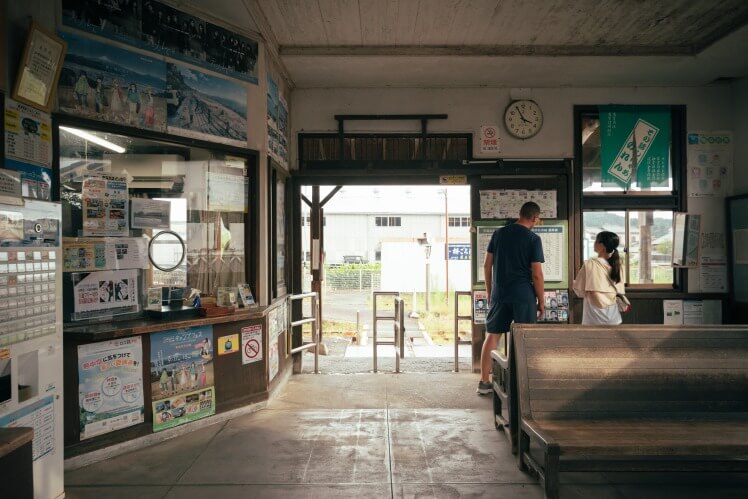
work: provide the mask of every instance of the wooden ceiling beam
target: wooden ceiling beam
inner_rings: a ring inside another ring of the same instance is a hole
[[[279,46],[280,57],[293,56],[458,56],[571,56],[692,56],[697,54],[694,46],[659,46],[581,45],[577,46],[569,45],[505,45],[427,46],[392,45],[384,46],[340,45],[336,46],[316,45],[318,46]]]
[[[265,42],[268,52],[273,59],[276,66],[280,72],[282,77],[285,81],[289,91],[295,89],[295,84],[291,75],[281,58],[279,44],[276,36],[258,0],[242,0],[243,4],[255,22]]]

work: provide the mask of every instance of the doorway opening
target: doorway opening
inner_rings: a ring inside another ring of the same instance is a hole
[[[378,372],[392,372],[395,364],[395,347],[389,343],[394,341],[394,321],[374,319],[374,292],[397,292],[405,302],[405,346],[401,366],[405,372],[447,372],[455,369],[455,291],[470,291],[471,279],[470,187],[466,185],[453,186],[435,185],[360,185],[354,186],[320,186],[318,198],[327,199],[321,211],[318,242],[312,238],[313,211],[308,204],[301,202],[301,259],[303,292],[312,291],[318,250],[322,252],[321,282],[316,285],[321,293],[321,326],[324,355],[320,355],[320,372],[325,373],[359,373],[373,371],[373,335],[376,321]],[[470,344],[458,344],[460,370],[470,372],[472,350]],[[385,296],[377,298],[377,316],[394,316],[394,298]],[[469,340],[472,334],[470,321],[460,321],[457,328],[459,340]],[[470,297],[462,296],[457,311],[460,316],[469,316],[471,309]],[[313,372],[312,353],[306,353],[301,372]],[[312,199],[313,186],[301,186],[302,198]],[[303,331],[304,341],[311,341],[311,329],[307,326]]]

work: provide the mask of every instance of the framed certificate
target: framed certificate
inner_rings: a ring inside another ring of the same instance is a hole
[[[52,97],[56,88],[67,47],[66,42],[54,34],[45,30],[34,22],[32,22],[19,67],[12,95],[14,100],[36,107],[46,112],[50,112],[52,107]]]

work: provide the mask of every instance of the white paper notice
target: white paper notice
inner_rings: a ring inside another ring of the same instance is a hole
[[[558,282],[563,280],[563,264],[565,255],[564,248],[564,226],[535,226],[532,230],[539,236],[542,242],[544,257],[545,261],[542,266],[545,282],[552,281]]]
[[[128,215],[129,205],[127,177],[105,176],[91,177],[84,180],[82,188],[83,214],[83,236],[129,236],[129,219]]]
[[[701,264],[722,264],[726,263],[726,253],[725,234],[722,232],[701,232],[701,252],[700,256]]]
[[[733,160],[733,135],[731,131],[716,131],[712,132],[689,132],[687,138],[688,183],[688,195],[692,197],[721,197],[729,194],[732,182]]]
[[[524,203],[531,201],[537,203],[541,210],[541,218],[554,219],[557,217],[557,192],[554,190],[488,190],[484,191],[480,191],[480,203],[481,219],[488,219],[492,218],[496,219],[518,218],[520,209]]]
[[[485,324],[488,311],[488,298],[486,290],[473,290],[473,322],[476,324]]]
[[[703,265],[699,267],[700,289],[701,292],[727,293],[727,276],[726,265],[722,264],[717,265]]]
[[[138,270],[126,270],[124,271],[108,271],[91,273],[74,286],[74,308],[77,313],[82,312],[97,311],[136,306],[138,302]]]
[[[476,252],[474,264],[476,269],[476,282],[484,282],[483,264],[485,260],[485,257],[489,243],[493,234],[498,227],[496,226],[476,226]]]
[[[663,300],[664,322],[665,325],[683,325],[683,300]]]
[[[700,325],[704,323],[703,310],[703,302],[699,300],[683,300],[683,325]]]
[[[243,366],[244,365],[263,360],[263,350],[262,329],[262,325],[253,325],[251,326],[241,328],[242,362]]]
[[[7,427],[11,428],[20,427],[33,427],[32,456],[34,461],[55,450],[55,442],[54,429],[55,425],[54,400],[54,396],[50,395],[30,405],[24,407],[13,413],[0,417],[0,427]],[[56,417],[63,417],[59,413]]]
[[[167,201],[138,198],[131,199],[131,227],[141,229],[162,229],[166,230],[170,229],[171,223],[170,217],[171,211],[171,203]]]
[[[87,271],[133,269],[138,268],[145,269],[149,268],[147,246],[147,240],[143,238],[63,238],[63,268],[64,272],[77,271]]]
[[[6,98],[5,111],[5,134],[6,156],[22,162],[35,164],[50,168],[52,164],[52,150],[51,115],[12,100]]]
[[[0,203],[4,204],[23,205],[22,195],[21,176],[19,172],[4,169],[0,169]]]

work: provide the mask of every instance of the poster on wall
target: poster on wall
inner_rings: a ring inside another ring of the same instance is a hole
[[[267,93],[267,131],[268,141],[267,145],[268,155],[283,166],[288,166],[288,107],[286,101],[281,94],[278,85],[272,77],[268,74],[267,81],[268,88]]]
[[[63,272],[77,272],[107,270],[133,269],[137,268],[146,269],[150,266],[148,259],[148,240],[142,237],[134,238],[63,238]]]
[[[122,270],[120,271],[107,271],[75,274],[73,279],[74,287],[74,309],[76,313],[110,311],[118,309],[138,309],[138,270]]]
[[[179,65],[168,63],[166,67],[167,75],[167,116],[168,132],[173,134],[225,143],[239,147],[247,147],[247,90],[244,85]]]
[[[19,172],[8,170],[0,169],[0,203],[3,204],[22,205],[23,203],[21,191],[21,176]]]
[[[273,381],[279,370],[279,348],[278,341],[277,337],[273,340],[269,340],[268,351],[268,382]]]
[[[532,229],[540,238],[542,242],[544,257],[545,261],[542,265],[544,280],[558,282],[563,280],[563,267],[565,256],[564,246],[565,248],[564,226],[560,225],[538,225]]]
[[[165,62],[68,33],[60,33],[69,45],[58,86],[58,102],[60,111],[69,114],[102,121],[159,131],[166,131],[166,67]]]
[[[616,186],[625,188],[635,183],[642,188],[667,187],[670,175],[669,167],[670,153],[670,109],[666,108],[657,109],[651,106],[644,107],[636,106],[599,106],[601,137],[601,177],[603,186]]]
[[[89,177],[84,180],[82,186],[82,204],[83,236],[129,236],[129,192],[126,177],[104,175],[99,177]]]
[[[489,302],[487,292],[486,290],[473,290],[473,322],[476,324],[485,324],[488,311],[488,304]]]
[[[64,25],[72,27],[206,68],[219,73],[257,84],[257,72],[258,42],[223,28],[154,0],[108,0],[104,2],[93,2],[89,0],[62,0],[62,20]]]
[[[37,401],[14,412],[0,417],[0,428],[5,428],[28,427],[33,428],[32,453],[32,458],[35,461],[48,454],[55,451],[55,434],[54,436],[55,425],[54,396],[50,395]],[[63,417],[59,413],[56,417]]]
[[[257,324],[241,328],[242,365],[245,365],[263,360],[263,350],[262,325]]]
[[[723,197],[731,194],[733,163],[733,135],[731,131],[702,132],[689,132],[687,136],[688,193],[689,197]]]
[[[501,189],[503,190],[480,190],[480,207],[482,219],[518,219],[521,206],[527,202],[534,202],[538,204],[541,210],[541,218],[552,219],[557,218],[557,192],[552,190]]]
[[[565,255],[568,235],[565,221],[555,221],[553,225],[536,225],[532,230],[541,238],[545,263],[542,264],[545,283],[563,283],[566,278],[567,270],[565,266]],[[484,282],[484,274],[483,265],[488,246],[495,231],[504,226],[493,223],[485,225],[476,225],[476,257],[473,263],[476,276],[476,282]]]
[[[23,163],[43,166],[51,169],[52,161],[51,115],[34,108],[7,98],[5,102],[5,152],[6,158],[10,158]]]
[[[18,173],[21,184],[21,195],[25,198],[36,199],[44,201],[50,201],[53,190],[53,181],[52,170],[46,167],[29,164],[6,158],[5,165],[5,169]]]
[[[215,414],[215,401],[213,355],[213,330],[211,325],[170,330],[151,334],[151,366],[150,375],[153,415],[153,431],[159,431]]]
[[[540,320],[553,322],[568,321],[569,313],[569,299],[568,290],[554,290],[552,291],[544,291],[544,304],[545,308],[544,317]]]
[[[248,209],[248,185],[249,180],[246,176],[217,172],[207,172],[206,177],[208,205],[208,211],[246,212]]]
[[[123,428],[144,422],[144,408],[142,366],[142,348],[140,336],[82,345],[78,346],[79,411],[80,417],[80,439],[83,440]]]
[[[169,201],[143,198],[133,198],[131,201],[131,227],[139,229],[152,229],[169,230],[171,226],[171,204]]]

